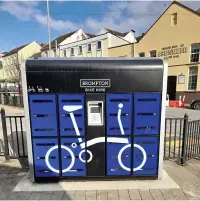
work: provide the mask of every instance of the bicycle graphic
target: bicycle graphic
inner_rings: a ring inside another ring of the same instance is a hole
[[[87,149],[87,153],[89,154],[89,158],[87,161],[82,158],[82,154],[86,151],[84,148],[89,147],[98,143],[106,142],[105,141],[105,137],[98,137],[91,140],[84,142],[82,142],[82,138],[78,138],[79,144],[82,150],[80,151],[79,156],[80,161],[84,163],[88,163],[92,161],[93,157],[93,155],[91,151]],[[119,164],[123,169],[127,171],[131,171],[131,168],[125,166],[122,162],[122,155],[123,151],[131,146],[127,138],[115,137],[107,137],[107,142],[118,143],[125,144],[125,146],[121,148],[121,149],[118,154],[118,160]],[[73,112],[81,109],[84,107],[81,105],[66,105],[62,107],[65,111],[69,112],[73,125],[75,132],[77,136],[80,136],[80,132]],[[66,146],[62,145],[60,147],[65,150],[68,151],[71,157],[71,161],[70,165],[66,168],[62,170],[62,173],[73,171],[77,171],[76,170],[72,170],[72,166],[73,168],[75,162],[75,158],[74,154],[70,148]],[[56,173],[59,173],[59,170],[52,167],[49,161],[49,157],[52,151],[59,148],[57,144],[48,150],[45,156],[45,160],[46,164],[50,170]],[[142,152],[143,156],[143,160],[141,164],[137,167],[132,169],[134,171],[142,170],[142,168],[145,164],[147,159],[147,155],[146,152],[143,147],[137,144],[133,144],[134,147],[139,149]],[[125,134],[121,119],[121,114],[123,106],[123,104],[119,102],[118,107],[118,113],[117,118],[121,134],[125,136]],[[71,144],[72,149],[73,148],[77,148],[77,144],[75,142]]]

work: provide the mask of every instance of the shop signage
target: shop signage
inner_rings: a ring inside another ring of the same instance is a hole
[[[80,87],[85,88],[85,92],[106,92],[106,87],[111,87],[111,80],[109,79],[80,79]]]
[[[185,75],[181,74],[178,76],[178,84],[184,84],[185,82]]]
[[[183,44],[180,45],[176,45],[167,47],[163,47],[161,50],[161,51],[158,52],[158,57],[164,57],[164,59],[166,59],[179,58],[180,54],[188,53],[187,52],[187,47],[183,46],[185,45]]]

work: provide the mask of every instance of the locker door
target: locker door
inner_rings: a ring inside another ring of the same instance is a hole
[[[60,129],[60,135],[63,136],[78,136],[76,133],[75,128],[73,124],[72,119],[74,117],[74,122],[78,129],[81,136],[84,136],[85,134],[85,119],[84,114],[85,116],[84,101],[84,94],[67,94],[63,95],[59,95],[59,109]],[[63,107],[66,107],[64,111]]]
[[[144,137],[136,137],[135,135],[134,140],[134,144],[136,144],[142,147],[145,151],[147,158],[146,162],[143,167],[139,170],[133,172],[134,175],[139,175],[143,176],[148,175],[157,175],[158,159],[158,137],[150,137],[152,136]],[[134,168],[138,167],[142,162],[144,158],[144,156],[141,150],[137,148],[134,147],[133,162],[133,164]]]
[[[56,99],[55,95],[45,94],[36,94],[32,95],[32,93],[29,97],[30,114],[31,120],[32,136],[57,136],[57,126],[56,107]]]
[[[120,124],[119,120],[120,120],[123,128],[124,132],[125,135],[129,135],[131,134],[131,130],[132,112],[132,94],[107,94],[106,99],[106,105],[107,125],[107,135],[122,135],[121,129],[120,128]],[[119,117],[118,115],[119,113]]]
[[[62,170],[62,176],[85,176],[86,174],[86,163],[84,162],[82,162],[86,160],[85,151],[85,149],[81,149],[80,145],[81,143],[85,143],[85,139],[83,138],[65,138],[61,139],[61,145],[62,145],[66,148],[62,148],[61,152]],[[65,170],[70,167],[71,166],[70,170]]]
[[[58,145],[57,139],[33,139],[33,153],[34,157],[35,175],[37,177],[46,177],[59,176],[59,165],[58,148],[53,149],[49,154],[49,156],[46,161],[45,157],[48,151],[49,150],[53,147],[57,145]],[[49,162],[49,166],[48,164],[48,160]],[[52,171],[51,169],[52,167],[53,169]],[[49,167],[50,165],[50,168]]]
[[[119,156],[119,152],[128,144],[120,143],[107,142],[107,175],[130,175],[131,173],[132,172],[126,169],[126,168],[130,169],[131,167],[131,146],[124,149],[121,155],[121,156]],[[131,137],[127,138],[129,143],[131,142]],[[120,157],[122,165],[119,162],[118,157]],[[124,164],[125,168],[123,166]],[[107,138],[109,138],[108,136]]]
[[[161,107],[161,93],[135,93],[134,96],[134,133],[135,135],[146,134],[159,134],[160,111]]]

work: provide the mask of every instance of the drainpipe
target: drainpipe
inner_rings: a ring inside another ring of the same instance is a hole
[[[132,46],[133,46],[132,54],[134,58],[135,56],[135,43],[136,41],[135,36],[135,32],[136,31],[132,30],[134,38],[134,41]]]
[[[55,57],[57,57],[58,53],[57,55],[57,40],[55,40],[55,55],[56,53]]]

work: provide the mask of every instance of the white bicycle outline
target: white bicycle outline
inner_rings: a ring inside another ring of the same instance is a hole
[[[103,142],[106,142],[106,137],[100,137],[84,142],[82,142],[82,138],[78,138],[78,140],[80,144],[81,149],[83,149],[79,154],[79,159],[84,163],[88,163],[92,160],[93,156],[92,152],[90,150],[86,150],[90,157],[87,161],[83,159],[82,159],[81,155],[85,152],[85,147],[89,147],[95,144]],[[131,168],[126,167],[122,162],[121,158],[123,151],[131,146],[127,138],[109,137],[107,137],[107,142],[118,143],[122,143],[127,144],[123,147],[122,147],[118,154],[118,161],[121,167],[122,168],[127,171],[131,171]],[[75,111],[83,108],[82,105],[66,105],[62,108],[69,113],[77,136],[80,136],[80,132],[77,125],[73,112]],[[75,161],[75,157],[74,154],[70,148],[66,146],[63,145],[59,146],[69,152],[72,160],[71,161],[70,165],[66,168],[62,170],[62,173],[73,171],[77,171],[75,170],[71,170],[74,165]],[[48,168],[52,171],[56,173],[60,173],[58,169],[53,168],[49,161],[49,157],[52,151],[59,148],[57,144],[48,150],[45,156],[45,161]],[[145,164],[147,159],[147,155],[146,152],[143,147],[137,144],[133,144],[134,147],[137,148],[142,152],[143,156],[143,160],[141,164],[137,167],[132,169],[134,171],[142,170],[142,168]],[[117,117],[120,129],[122,135],[125,135],[123,127],[121,120],[121,113],[123,106],[121,102],[118,106],[118,113]],[[73,143],[71,144],[72,148],[77,148],[77,143]]]

